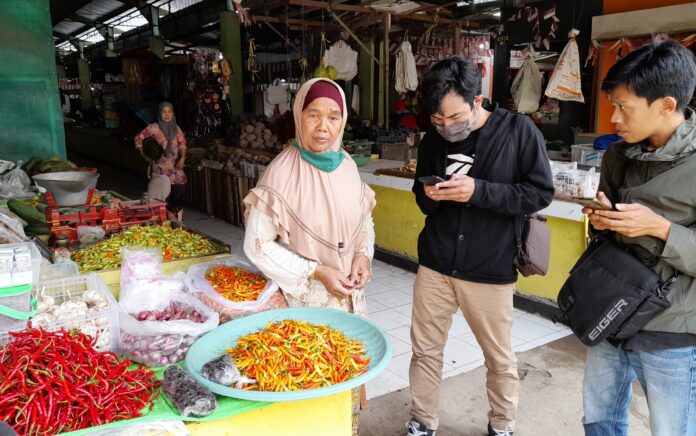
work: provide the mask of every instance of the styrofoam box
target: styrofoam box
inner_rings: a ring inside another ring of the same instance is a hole
[[[577,144],[571,146],[572,152],[572,161],[577,162],[580,164],[590,165],[600,167],[601,163],[605,150],[599,150],[595,149],[591,144]]]
[[[97,341],[98,345],[96,349],[100,351],[110,351],[118,353],[119,341],[119,316],[118,305],[109,289],[96,273],[91,274],[42,282],[36,286],[32,292],[38,299],[43,296],[49,296],[55,299],[56,306],[68,301],[80,300],[87,291],[97,291],[107,302],[107,307],[100,309],[89,309],[86,315],[65,319],[46,325],[39,325],[47,330],[54,331],[61,328],[72,329],[78,329],[86,334],[93,335],[108,335],[108,340]],[[32,327],[39,327],[36,323],[32,322]]]
[[[3,251],[14,252],[15,248],[24,247],[28,247],[31,258],[31,280],[22,280],[22,283],[14,281],[6,286],[12,286],[28,284],[35,284],[39,282],[40,271],[42,260],[42,256],[39,250],[33,242],[23,242],[21,243],[0,244]]]

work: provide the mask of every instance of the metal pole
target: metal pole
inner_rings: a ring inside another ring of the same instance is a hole
[[[384,111],[385,119],[385,130],[389,130],[390,98],[389,100],[390,90],[390,66],[389,33],[391,26],[391,13],[386,13],[384,17],[384,39],[383,43],[384,47],[384,84],[385,102],[384,100],[385,107]]]

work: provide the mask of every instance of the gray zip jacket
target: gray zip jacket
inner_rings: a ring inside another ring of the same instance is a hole
[[[648,236],[631,238],[616,234],[617,240],[630,247],[641,260],[656,262],[653,268],[665,281],[677,271],[681,273],[668,296],[671,306],[651,320],[642,330],[664,332],[696,334],[696,234],[696,113],[687,108],[686,118],[665,146],[651,152],[637,144],[615,143],[605,154],[602,164],[599,190],[604,192],[613,203],[638,203],[646,206],[672,223],[667,242]],[[625,180],[621,187],[617,185],[625,168]]]

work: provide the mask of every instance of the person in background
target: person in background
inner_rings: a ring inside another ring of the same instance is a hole
[[[513,262],[517,249],[515,228],[522,216],[541,210],[551,203],[554,193],[551,170],[543,136],[529,117],[486,104],[481,93],[481,75],[476,66],[461,57],[453,57],[435,64],[423,79],[421,89],[425,113],[429,114],[432,126],[419,145],[415,182],[413,188],[417,204],[426,216],[425,225],[418,239],[419,268],[414,285],[411,335],[413,351],[409,374],[412,398],[411,419],[407,424],[408,436],[433,436],[439,424],[438,409],[444,350],[453,315],[460,309],[483,352],[487,369],[486,384],[490,410],[488,414],[488,435],[511,436],[514,430],[519,394],[517,362],[511,343],[514,285],[517,279],[517,272]],[[447,181],[423,183],[418,178],[436,176]]]
[[[169,102],[162,102],[158,109],[158,121],[147,126],[134,139],[136,148],[148,164],[148,177],[151,181],[148,190],[151,199],[166,200],[169,219],[176,220],[181,222],[183,218],[183,209],[182,204],[185,193],[187,178],[183,170],[186,156],[186,140],[182,131],[177,125],[173,107]],[[143,141],[151,137],[162,149],[161,157],[155,161],[146,155],[143,149]],[[169,179],[170,187],[162,186],[167,181],[157,176],[165,176]],[[160,198],[162,192],[167,193],[165,198]]]
[[[333,81],[326,79],[314,79],[305,83],[297,93],[293,108],[296,132],[295,140],[271,162],[260,181],[244,200],[246,217],[244,248],[245,254],[265,275],[278,283],[284,294],[290,307],[320,307],[333,308],[367,316],[364,288],[371,276],[371,262],[374,252],[374,228],[371,212],[375,205],[375,194],[360,178],[355,162],[340,148],[344,129],[349,115],[342,90]],[[357,435],[360,391],[353,391],[353,433]]]
[[[601,86],[614,107],[611,120],[623,141],[613,144],[602,159],[598,199],[616,210],[608,211],[583,209],[595,231],[605,232],[624,246],[665,280],[677,276],[667,297],[671,306],[650,320],[637,335],[621,343],[603,342],[587,350],[584,384],[584,429],[587,436],[628,436],[628,412],[632,397],[632,382],[637,378],[647,398],[652,436],[696,435],[696,274],[696,186],[693,181],[696,170],[696,114],[687,106],[693,97],[696,84],[696,63],[692,53],[675,41],[647,44],[628,54],[610,68]]]

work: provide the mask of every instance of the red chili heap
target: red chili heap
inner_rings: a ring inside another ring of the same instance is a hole
[[[131,369],[131,362],[127,359],[121,360],[112,352],[98,352],[94,350],[95,339],[74,330],[50,332],[39,329],[32,329],[10,334],[11,342],[0,348],[0,420],[5,421],[21,435],[49,435],[92,427],[123,419],[129,419],[141,416],[141,412],[148,404],[152,410],[154,399],[159,395],[158,384],[151,370],[144,368]]]

